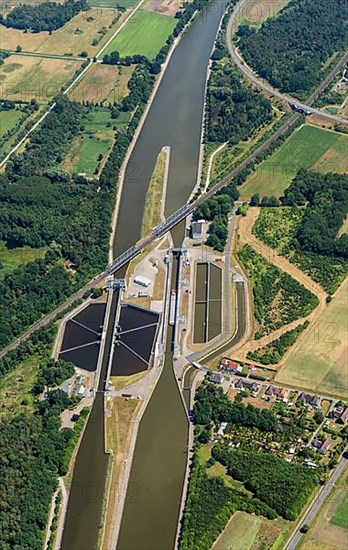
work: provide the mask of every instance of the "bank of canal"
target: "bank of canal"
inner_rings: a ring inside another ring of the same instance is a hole
[[[171,158],[168,177],[166,215],[174,211],[187,200],[197,180],[205,84],[207,68],[216,33],[226,5],[225,1],[213,1],[196,19],[174,52],[163,78],[127,165],[113,246],[115,257],[139,239],[146,193],[158,154],[163,146],[171,146]],[[136,550],[172,550],[174,543],[186,463],[188,423],[183,404],[173,372],[171,348],[167,347],[163,371],[140,424],[129,484],[130,490],[126,500],[117,549]],[[64,550],[87,550],[96,548],[100,522],[107,467],[107,457],[104,452],[104,423],[102,414],[103,394],[99,393],[92,410],[93,423],[89,420],[77,457],[62,546]],[[101,391],[109,354],[112,332],[109,323],[100,386]],[[175,245],[180,245],[183,238],[183,227],[174,232]],[[171,335],[169,331],[167,342],[170,347]]]

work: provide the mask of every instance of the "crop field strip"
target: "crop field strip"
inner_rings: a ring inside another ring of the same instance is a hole
[[[140,9],[133,16],[127,24],[116,36],[108,46],[103,54],[108,54],[114,51],[119,51],[121,57],[129,56],[139,54],[146,56],[150,59],[153,59],[164,44],[167,38],[174,28],[177,22],[177,19]]]

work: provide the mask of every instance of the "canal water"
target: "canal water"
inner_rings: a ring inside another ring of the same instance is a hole
[[[186,202],[197,180],[206,71],[217,30],[225,8],[226,1],[217,0],[212,2],[197,18],[189,30],[185,34],[170,61],[127,166],[113,246],[115,257],[139,239],[147,188],[159,153],[163,146],[171,146],[171,155],[168,179],[166,209],[167,215]],[[173,550],[186,463],[186,455],[188,424],[184,408],[173,371],[171,345],[171,329],[169,329],[165,363],[162,374],[140,424],[117,550]],[[92,411],[93,424],[89,419],[77,458],[73,479],[73,489],[69,504],[62,546],[63,550],[87,550],[96,548],[102,509],[102,497],[106,480],[107,458],[104,452],[104,424],[102,411],[103,395],[99,393]],[[102,389],[111,342],[112,332],[109,328],[107,335],[100,387]],[[183,226],[174,231],[175,244],[180,246],[183,236]],[[93,496],[86,495],[86,488],[94,489]],[[113,303],[112,319],[116,308]]]
[[[222,272],[220,268],[210,262],[199,262],[196,266],[195,300],[194,311],[194,343],[205,343],[213,339],[221,333],[222,299]]]

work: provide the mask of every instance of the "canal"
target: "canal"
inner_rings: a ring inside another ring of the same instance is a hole
[[[206,71],[217,30],[225,7],[225,1],[218,0],[212,2],[196,19],[174,52],[127,165],[113,246],[115,257],[139,239],[143,213],[147,188],[160,150],[166,145],[171,147],[171,157],[168,177],[166,215],[170,214],[187,200],[197,180]],[[160,378],[140,424],[130,478],[129,491],[126,501],[119,535],[118,550],[172,550],[174,543],[185,470],[188,424],[184,408],[172,368],[171,333],[169,329],[165,364]],[[100,391],[94,404],[76,460],[62,544],[63,550],[87,550],[96,548],[99,530],[108,460],[104,452],[103,395]],[[107,335],[99,389],[102,390],[111,345],[112,331],[110,322]],[[183,238],[183,225],[173,231],[175,244],[179,246]],[[114,318],[114,306],[110,316],[110,321]]]

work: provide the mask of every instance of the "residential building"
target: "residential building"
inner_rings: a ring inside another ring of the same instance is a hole
[[[209,381],[213,383],[220,384],[223,380],[223,376],[221,374],[217,373],[212,373],[209,377]]]
[[[316,406],[318,405],[320,400],[318,396],[317,395],[307,394],[303,392],[299,395],[297,402],[298,402],[305,405]]]
[[[260,385],[255,382],[250,382],[246,380],[239,378],[235,384],[235,388],[242,390],[248,390],[254,393],[258,392]]]

